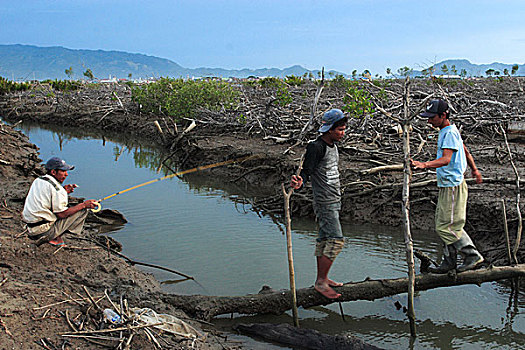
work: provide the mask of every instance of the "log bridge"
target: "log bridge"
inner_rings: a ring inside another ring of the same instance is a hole
[[[272,314],[279,315],[292,308],[291,290],[274,290],[264,285],[262,290],[257,294],[242,296],[214,296],[192,295],[171,295],[165,294],[161,296],[164,301],[199,319],[208,320],[218,315],[235,313],[246,314]],[[373,280],[368,278],[363,281],[346,283],[342,286],[333,288],[342,295],[339,299],[332,300],[323,296],[312,287],[297,289],[297,305],[306,308],[330,304],[336,302],[341,302],[361,300],[373,300],[407,292],[409,278],[385,279]],[[415,285],[415,291],[422,291],[435,288],[456,286],[468,284],[480,285],[482,283],[525,276],[525,264],[498,267],[492,266],[481,269],[459,273],[439,274],[424,274],[416,276]]]

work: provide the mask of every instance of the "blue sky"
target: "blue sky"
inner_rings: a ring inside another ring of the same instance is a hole
[[[525,0],[505,1],[427,1],[379,0],[349,1],[223,0],[159,0],[155,1],[115,0],[66,0],[62,1],[26,0],[0,0],[0,44],[28,44],[40,46],[61,46],[74,49],[95,49],[125,51],[167,58],[185,67],[217,67],[231,69],[272,67],[283,68],[298,64],[310,70],[323,68],[349,73],[356,68],[359,73],[368,68],[374,74],[384,74],[387,66],[394,71],[403,66],[419,69],[446,59],[465,58],[477,64],[497,62],[525,64]]]

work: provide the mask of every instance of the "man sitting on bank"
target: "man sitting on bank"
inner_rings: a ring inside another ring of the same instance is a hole
[[[92,209],[97,207],[97,201],[92,199],[83,202],[68,208],[68,194],[72,193],[77,186],[76,184],[70,184],[62,186],[62,184],[68,175],[68,171],[74,169],[74,166],[68,165],[63,159],[56,157],[51,157],[45,165],[46,171],[46,175],[35,179],[31,186],[27,197],[25,203],[22,215],[27,225],[30,239],[34,240],[37,246],[47,242],[53,245],[63,245],[65,244],[61,236],[67,231],[76,234],[80,234],[88,213],[86,209]]]

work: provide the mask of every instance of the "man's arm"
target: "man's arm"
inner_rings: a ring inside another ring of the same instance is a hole
[[[463,145],[467,162],[468,166],[470,167],[473,177],[474,177],[477,184],[481,184],[482,182],[482,178],[481,174],[476,166],[475,162],[473,157],[465,145],[464,143]]]
[[[302,187],[303,183],[309,181],[312,174],[322,158],[323,158],[325,149],[319,144],[314,142],[308,144],[303,164],[303,168],[300,175],[292,175],[291,179],[290,186],[295,189],[299,189]]]
[[[419,169],[429,169],[427,168],[433,169],[448,165],[450,163],[454,150],[445,148],[444,150],[443,148],[443,153],[442,157],[436,159],[431,161],[425,162],[415,161],[411,159],[411,163],[414,168]]]
[[[87,209],[93,209],[97,207],[97,201],[95,200],[90,199],[78,204],[63,211],[62,212],[54,213],[59,219],[63,219],[72,215],[82,210]]]

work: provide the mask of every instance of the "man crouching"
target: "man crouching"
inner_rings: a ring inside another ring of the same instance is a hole
[[[68,194],[73,192],[77,185],[75,184],[61,185],[68,176],[68,171],[74,169],[74,166],[69,165],[63,160],[57,157],[53,157],[48,160],[45,166],[47,174],[44,176],[39,177],[33,181],[24,205],[22,216],[28,228],[30,238],[39,246],[47,242],[53,245],[60,246],[65,245],[61,236],[67,231],[76,234],[80,234],[88,213],[86,209],[92,209],[97,207],[97,201],[90,199],[71,207],[68,207]]]

